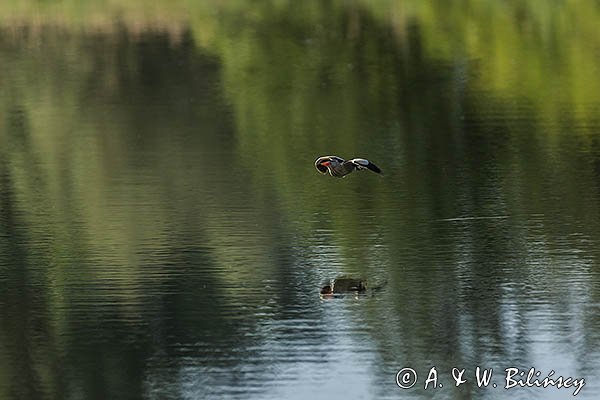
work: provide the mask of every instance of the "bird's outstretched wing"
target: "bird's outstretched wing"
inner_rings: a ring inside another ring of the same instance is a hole
[[[381,174],[382,172],[380,168],[371,162],[365,159],[359,158],[355,158],[348,161],[355,165],[358,170],[366,168],[376,173]]]

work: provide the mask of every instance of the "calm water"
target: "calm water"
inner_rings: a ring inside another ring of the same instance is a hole
[[[600,85],[600,8],[596,2],[459,2],[274,2],[221,4],[212,2],[188,8],[178,2],[133,2],[127,7],[25,2],[19,7],[0,7],[0,399],[571,399],[576,388],[504,388],[505,368],[537,369],[540,380],[549,375],[586,379],[578,400],[600,397]],[[384,177],[365,172],[338,179],[319,175],[312,164],[319,155],[370,158],[384,170]],[[323,281],[342,275],[363,277],[382,289],[359,297],[320,300],[318,292]],[[418,372],[418,384],[404,391],[395,384],[396,373],[407,366]],[[477,388],[475,367],[495,370],[489,388]],[[442,388],[424,390],[425,379],[435,365]],[[464,368],[467,382],[455,388],[451,368]]]

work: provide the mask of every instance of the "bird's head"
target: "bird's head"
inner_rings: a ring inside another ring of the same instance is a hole
[[[328,159],[323,157],[316,160],[315,165],[316,169],[323,174],[325,174],[328,172],[328,168],[331,164],[331,161]]]
[[[320,173],[326,174],[330,168],[336,168],[345,161],[339,157],[335,156],[325,156],[323,157],[319,157],[315,162],[315,166]]]

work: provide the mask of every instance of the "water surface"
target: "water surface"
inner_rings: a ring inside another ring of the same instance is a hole
[[[575,389],[504,388],[504,368],[536,369],[541,374],[586,379],[578,399],[596,399],[600,393],[600,136],[599,7],[593,2],[463,2],[285,2],[184,4],[131,2],[130,7],[25,3],[0,15],[0,398],[13,399],[202,399],[359,399],[571,399]],[[338,179],[318,175],[313,160],[325,154],[370,158],[384,170],[384,177],[365,172]],[[360,276],[383,288],[366,296],[319,299],[321,283],[340,275]],[[420,374],[417,386],[403,391],[395,383],[396,372],[408,366]],[[477,388],[475,367],[494,368],[493,387]],[[425,378],[434,365],[444,387],[424,390]],[[465,368],[468,382],[455,388],[451,368]]]

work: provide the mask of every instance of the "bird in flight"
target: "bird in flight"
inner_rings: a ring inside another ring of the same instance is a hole
[[[324,156],[318,158],[315,162],[315,166],[318,171],[323,174],[329,173],[330,176],[343,178],[355,170],[359,170],[368,169],[378,174],[382,173],[381,169],[371,162],[365,159],[360,158],[356,158],[349,160],[345,160],[337,156]]]

